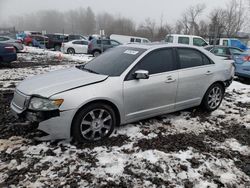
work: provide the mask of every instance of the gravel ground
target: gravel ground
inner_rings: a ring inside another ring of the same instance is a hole
[[[12,117],[9,111],[9,105],[13,95],[13,89],[20,81],[29,76],[72,66],[77,63],[84,63],[77,61],[69,61],[65,60],[57,62],[53,60],[43,61],[49,52],[40,54],[33,50],[29,53],[19,55],[19,61],[15,62],[12,68],[2,67],[0,71],[0,134],[0,187],[185,187],[189,188],[216,187],[250,187],[250,88],[249,84],[236,81],[228,89],[221,107],[213,113],[206,113],[196,108],[152,118],[139,122],[119,127],[108,140],[91,144],[77,144],[71,141],[37,142],[32,138],[36,135],[41,133],[36,131],[35,126],[25,122],[21,122]]]

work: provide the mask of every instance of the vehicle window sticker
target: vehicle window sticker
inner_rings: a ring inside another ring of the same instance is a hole
[[[138,51],[131,50],[127,50],[123,53],[131,55],[135,55],[140,52]]]

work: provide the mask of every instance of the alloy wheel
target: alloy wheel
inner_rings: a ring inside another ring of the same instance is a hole
[[[106,136],[108,134],[112,127],[112,123],[113,123],[111,114],[106,110],[104,109],[93,109],[84,116],[81,123],[80,128],[81,133],[84,139],[91,141],[94,141],[99,140]]]
[[[218,107],[219,106],[222,99],[223,93],[220,87],[217,86],[215,87],[209,92],[208,97],[208,106],[212,109],[214,109]]]

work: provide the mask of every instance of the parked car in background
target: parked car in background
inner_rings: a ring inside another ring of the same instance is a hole
[[[19,52],[23,50],[24,48],[22,42],[19,40],[14,39],[6,36],[0,36],[0,43],[10,44],[10,45],[14,46],[14,47],[17,53],[18,52]]]
[[[246,50],[248,49],[247,45],[246,45],[238,39],[234,38],[219,38],[221,39],[217,39],[215,43],[216,45],[226,46],[239,48],[245,51]],[[214,44],[214,41],[212,39],[210,42],[211,45]]]
[[[228,59],[234,60],[235,70],[235,75],[241,78],[250,79],[250,56],[248,53],[241,49],[235,47],[223,46],[209,46],[204,48],[209,51],[218,56],[224,57]]]
[[[72,137],[79,142],[100,140],[108,137],[113,131],[116,126],[133,122],[163,114],[201,105],[205,110],[210,111],[216,110],[220,105],[222,101],[226,87],[230,85],[234,74],[234,68],[231,63],[227,63],[217,57],[204,49],[185,45],[166,44],[156,45],[148,45],[135,44],[131,45],[123,45],[109,50],[86,64],[33,77],[22,82],[18,85],[15,91],[14,97],[11,103],[11,108],[16,117],[18,117],[39,123],[38,129],[48,133],[47,137],[41,138],[42,140],[68,139]]]
[[[23,43],[28,46],[40,47],[41,48],[46,47],[48,45],[49,39],[48,37],[41,35],[28,35],[23,39]]]
[[[13,61],[17,60],[17,56],[16,51],[14,47],[15,46],[9,45],[11,44],[0,43],[0,63],[9,63]]]
[[[63,42],[68,42],[68,38],[67,38],[68,36],[64,34],[47,34],[44,36],[48,37],[48,43],[46,44],[46,48],[48,49],[52,49],[52,47],[55,51],[59,51],[61,50],[61,46]]]
[[[241,49],[236,47],[223,46],[217,45],[212,46],[211,44],[211,46],[207,46],[204,48],[217,56],[226,57],[224,58],[230,59],[234,59],[234,55],[239,55],[243,53],[245,51]]]
[[[88,38],[82,35],[73,34],[69,34],[67,37],[68,42],[69,41],[76,40],[88,40]]]
[[[184,44],[198,46],[202,46],[200,47],[206,46],[208,45],[208,41],[207,43],[203,38],[199,36],[187,35],[174,34],[170,34],[166,36],[165,41],[165,42],[169,43],[178,44]]]
[[[146,38],[139,37],[133,36],[120,35],[116,34],[111,34],[110,36],[110,40],[111,39],[115,40],[123,44],[132,43],[150,43],[150,41]]]
[[[103,52],[110,48],[115,47],[121,45],[121,43],[115,40],[107,39],[99,39],[95,38],[91,40],[88,45],[88,54],[92,54],[94,57],[98,56]]]
[[[64,53],[73,54],[78,53],[82,53],[87,54],[88,50],[88,41],[86,40],[74,40],[64,43],[62,43],[62,49],[61,49]]]

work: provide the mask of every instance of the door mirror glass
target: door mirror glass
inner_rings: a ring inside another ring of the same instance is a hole
[[[149,77],[149,71],[145,70],[137,70],[134,74],[134,78],[137,79],[148,79]]]

